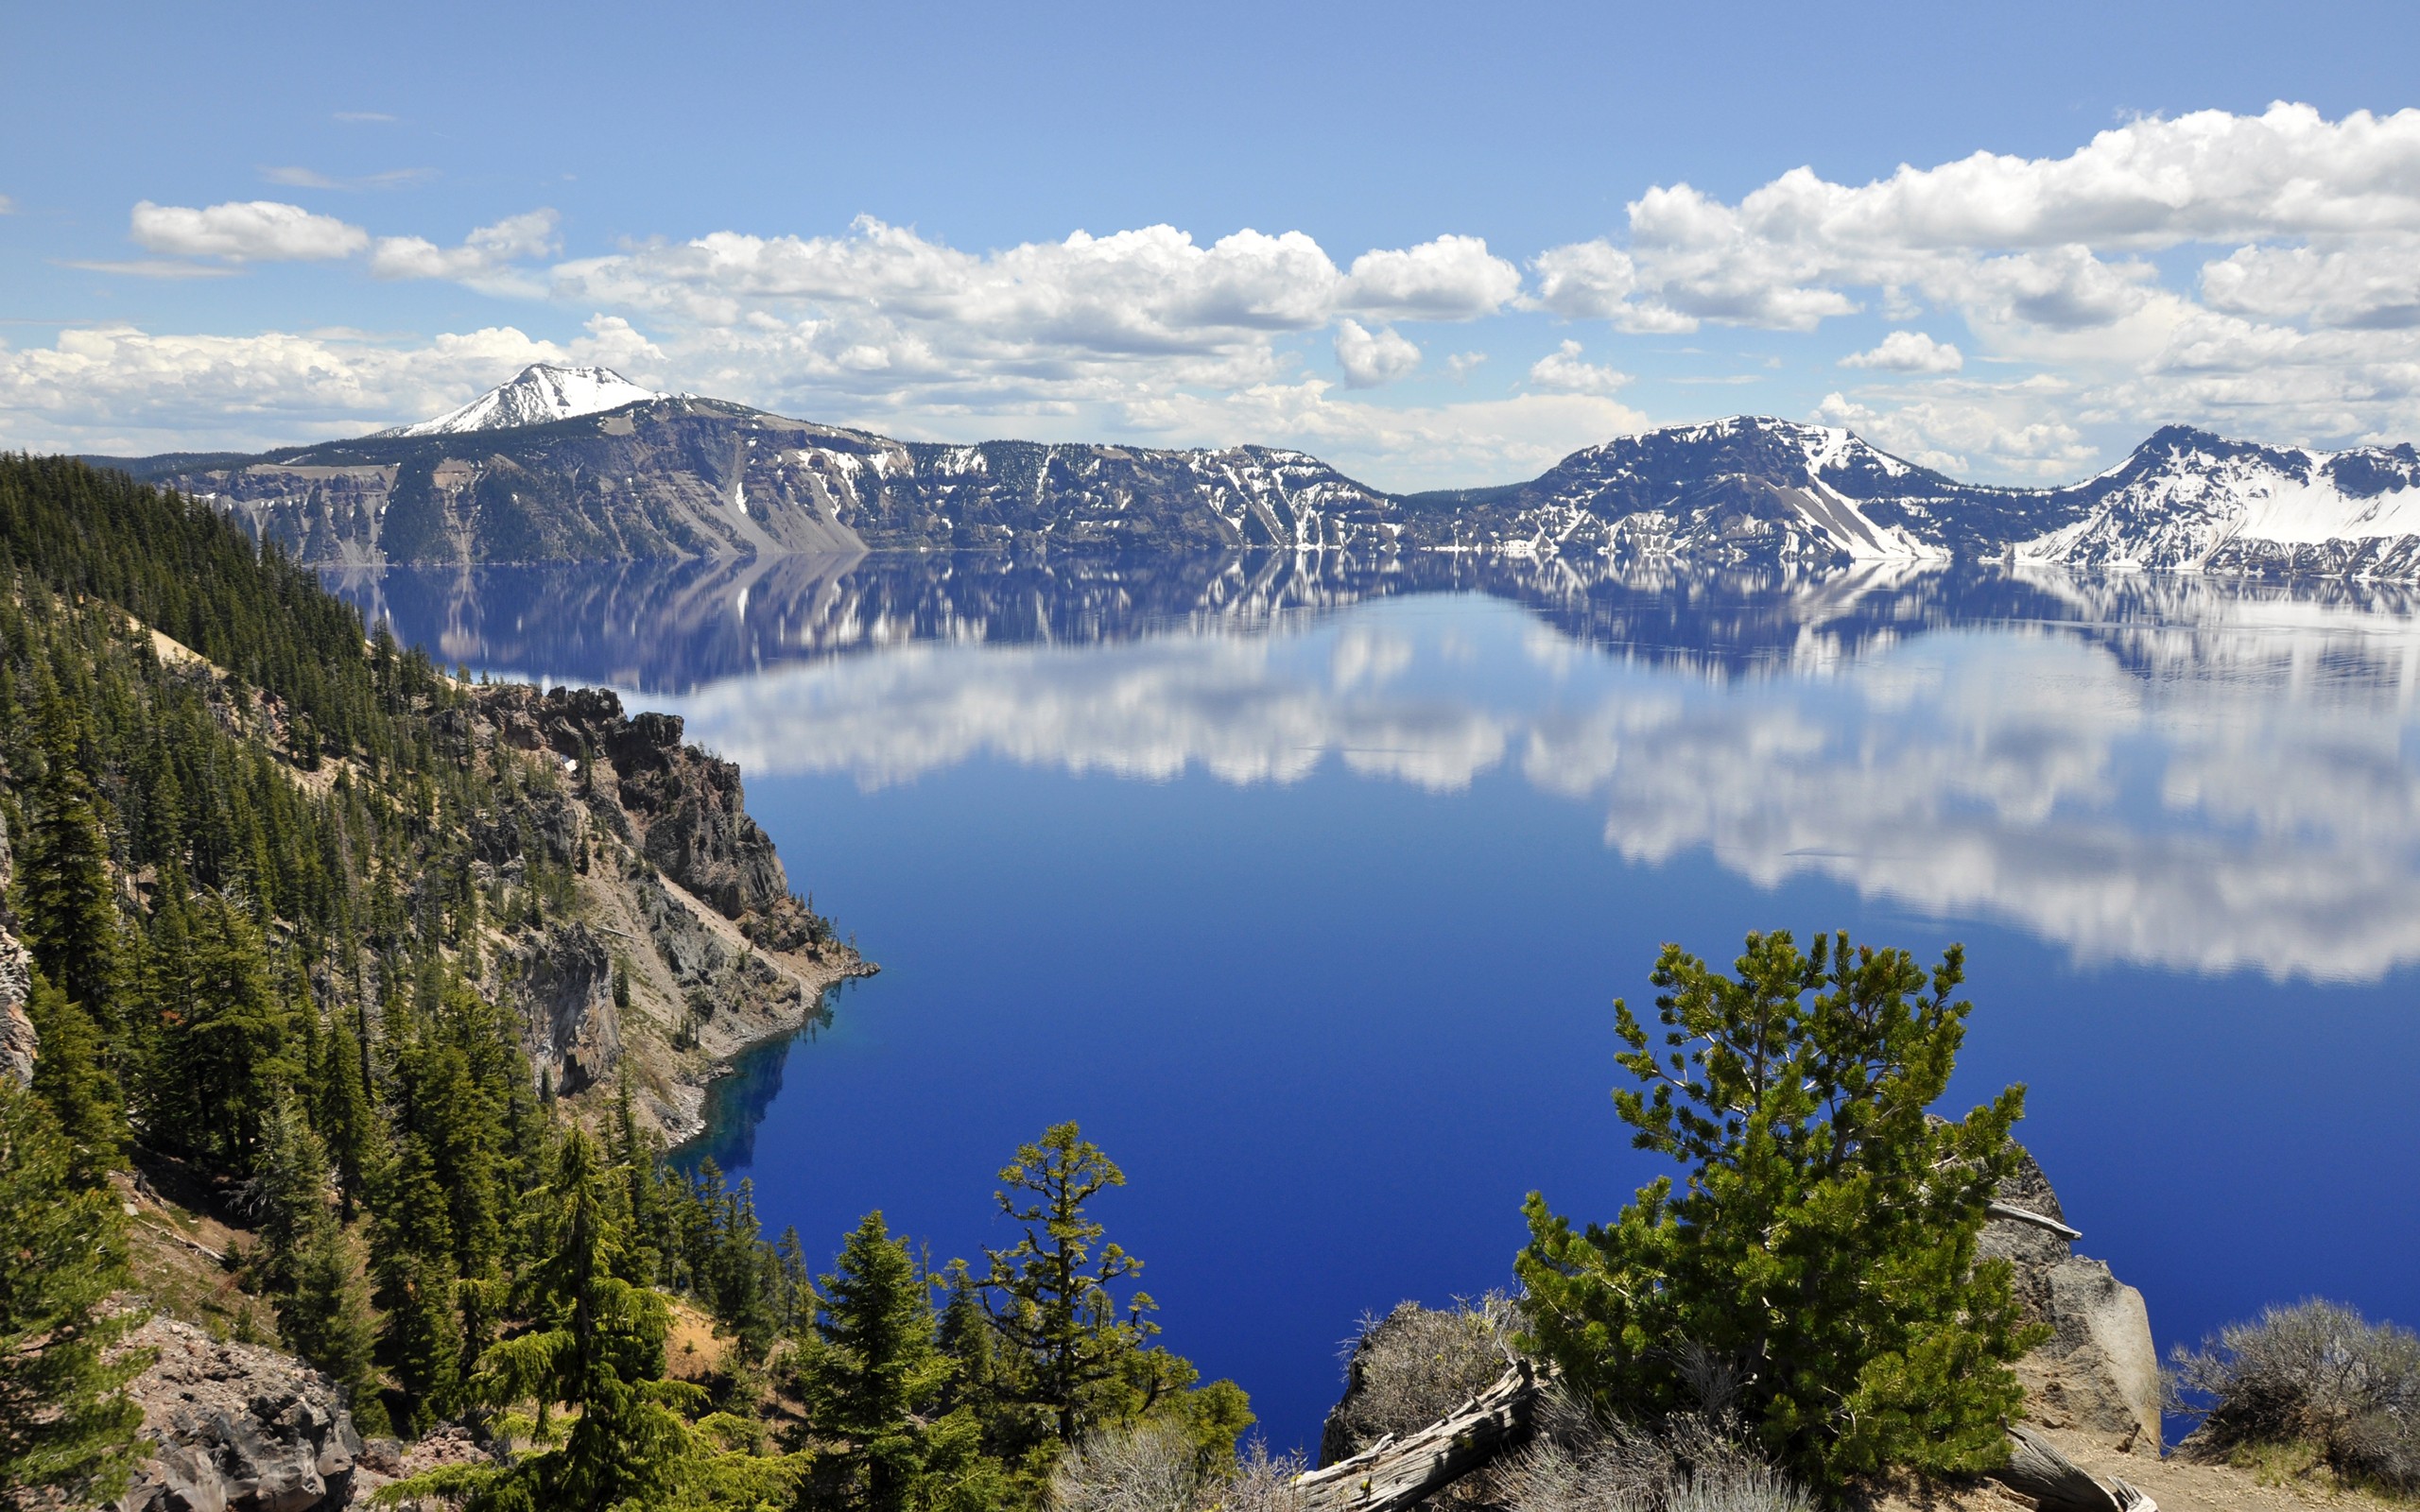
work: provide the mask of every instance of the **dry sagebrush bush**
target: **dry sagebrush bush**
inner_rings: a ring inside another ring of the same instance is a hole
[[[1193,1437],[1171,1424],[1148,1424],[1090,1434],[1062,1456],[1050,1478],[1050,1505],[1057,1512],[1299,1512],[1303,1503],[1291,1483],[1304,1468],[1301,1455],[1270,1455],[1263,1441],[1254,1438],[1227,1473],[1202,1471]]]
[[[2342,1479],[2404,1495],[2420,1494],[2420,1336],[2391,1324],[2372,1324],[2348,1306],[2309,1299],[2290,1307],[2268,1309],[2257,1322],[2230,1325],[2195,1352],[2178,1349],[2171,1357],[2169,1407],[2203,1418],[2202,1426],[2182,1447],[2200,1455],[2221,1458],[2262,1447],[2307,1445]]]
[[[1703,1413],[1674,1414],[1653,1431],[1593,1415],[1566,1395],[1551,1394],[1539,1412],[1539,1438],[1498,1473],[1496,1495],[1508,1512],[1811,1512],[1813,1502],[1785,1474],[1742,1442],[1732,1420]]]
[[[1402,1436],[1429,1425],[1495,1382],[1512,1363],[1510,1337],[1516,1324],[1511,1301],[1498,1292],[1473,1302],[1465,1301],[1449,1310],[1432,1310],[1407,1300],[1383,1317],[1365,1315],[1356,1338],[1346,1347],[1346,1395],[1331,1414],[1322,1439],[1322,1459],[1330,1464],[1362,1451],[1390,1434]]]

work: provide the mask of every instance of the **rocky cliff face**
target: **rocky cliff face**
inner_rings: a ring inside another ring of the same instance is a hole
[[[1534,558],[1687,560],[1703,568],[1992,557],[2069,565],[2420,578],[2420,455],[2410,445],[2333,453],[2246,445],[2180,426],[2158,432],[2118,468],[2073,486],[2020,490],[1966,484],[1882,452],[1845,431],[1750,415],[1626,437],[1575,453],[1530,483],[1399,497],[1366,488],[1306,454],[1259,446],[1179,451],[1092,444],[905,442],[694,397],[646,396],[604,413],[574,413],[556,396],[520,405],[529,421],[396,433],[248,457],[170,456],[133,463],[136,471],[214,502],[314,564],[561,561],[911,548],[1468,549]]]
[[[521,1014],[526,1050],[546,1087],[572,1096],[633,1071],[641,1111],[677,1138],[696,1131],[705,1085],[737,1048],[805,1022],[828,986],[873,971],[793,893],[771,840],[747,813],[737,767],[684,743],[681,719],[649,712],[629,718],[611,691],[510,685],[484,688],[463,730],[474,749],[501,747],[544,756],[562,781],[532,786],[477,834],[481,883],[526,884],[533,866],[569,870],[583,902],[580,917],[500,939],[493,988]]]

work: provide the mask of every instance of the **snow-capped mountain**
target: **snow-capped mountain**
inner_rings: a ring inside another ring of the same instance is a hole
[[[536,367],[447,416],[377,436],[231,460],[167,457],[140,472],[216,502],[310,562],[591,560],[893,548],[1216,550],[1264,547],[1392,554],[1443,548],[1535,561],[1800,569],[1856,562],[1893,572],[1962,557],[2043,564],[2420,579],[2420,455],[2410,445],[2333,453],[2243,444],[2178,426],[2158,432],[2119,467],[2073,486],[2022,490],[1965,484],[1882,451],[1846,431],[1753,415],[1661,429],[1582,449],[1526,484],[1405,496],[1381,493],[1302,452],[1257,446],[1183,450],[1027,441],[914,443],[690,396],[659,396],[606,369]]]
[[[426,427],[286,451],[195,471],[182,464],[157,472],[186,491],[213,500],[311,563],[529,561],[737,556],[876,548],[1206,549],[1238,546],[1392,548],[1400,531],[1398,505],[1304,453],[1252,446],[1187,451],[999,440],[968,445],[908,442],[694,397],[652,397],[552,423],[433,432]]]
[[[377,433],[381,437],[424,437],[529,426],[614,410],[634,403],[666,397],[631,382],[608,368],[536,364],[461,406],[432,419]]]
[[[1609,442],[1573,455],[1522,490],[1510,539],[1567,555],[1574,547],[1668,552],[1697,557],[1848,558],[1861,560],[1945,558],[1947,550],[1864,509],[1867,502],[1903,495],[1919,470],[1871,447],[1846,431],[1754,417],[1735,417],[1710,424],[1668,428]]]
[[[2077,496],[2076,519],[2062,527],[2014,544],[2018,561],[2126,568],[2319,574],[2399,577],[2420,576],[2420,454],[2411,445],[2330,452],[2235,442],[2181,425],[2157,432],[2118,467],[2066,492]]]
[[[1414,500],[1453,506],[1461,539],[1516,553],[1567,557],[1591,553],[1675,557],[1708,564],[1853,561],[1927,561],[2001,548],[2012,534],[2030,536],[2066,521],[2048,495],[1966,485],[1878,450],[1847,431],[1766,417],[1737,416],[1706,424],[1667,427],[1574,453],[1531,483]]]

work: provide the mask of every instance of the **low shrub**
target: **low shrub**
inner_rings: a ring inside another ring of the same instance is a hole
[[[1059,1459],[1050,1478],[1049,1505],[1058,1512],[1299,1512],[1303,1501],[1291,1483],[1305,1467],[1299,1454],[1270,1456],[1264,1442],[1255,1437],[1230,1467],[1203,1468],[1197,1438],[1179,1424],[1160,1420],[1088,1434]]]
[[[1674,1413],[1652,1430],[1598,1416],[1566,1393],[1551,1394],[1540,1412],[1537,1438],[1499,1473],[1498,1504],[1513,1512],[1811,1512],[1815,1503],[1789,1476],[1748,1442],[1738,1419],[1719,1410]]]
[[[1323,1459],[1330,1464],[1361,1451],[1390,1434],[1401,1437],[1429,1425],[1495,1382],[1512,1361],[1510,1336],[1517,1321],[1511,1301],[1498,1292],[1447,1310],[1434,1310],[1408,1300],[1385,1315],[1365,1314],[1357,1336],[1345,1347],[1347,1391],[1329,1418],[1322,1441]]]
[[[2420,1494],[2420,1336],[2392,1324],[2372,1324],[2350,1307],[2316,1299],[2266,1311],[2258,1321],[2230,1325],[2192,1352],[2178,1347],[2169,1373],[2170,1409],[2202,1418],[2184,1449],[2204,1458],[2238,1458],[2285,1446],[2308,1446],[2339,1479],[2405,1496]]]

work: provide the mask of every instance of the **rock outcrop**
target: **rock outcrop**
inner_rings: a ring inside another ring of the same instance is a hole
[[[129,1336],[129,1347],[156,1349],[158,1358],[129,1388],[142,1411],[147,1455],[130,1488],[116,1504],[118,1512],[316,1512],[352,1505],[355,1468],[363,1449],[340,1388],[296,1359],[264,1348],[221,1342],[189,1324],[155,1318]]]
[[[873,971],[793,893],[772,840],[747,813],[738,767],[684,743],[681,718],[648,711],[628,717],[616,695],[596,689],[481,686],[474,702],[446,713],[444,733],[476,760],[514,749],[545,758],[560,778],[511,784],[509,798],[474,825],[474,879],[481,889],[577,893],[577,910],[550,909],[547,922],[507,928],[495,946],[497,996],[520,1013],[526,1049],[545,1088],[571,1096],[633,1071],[638,1112],[677,1141],[698,1131],[706,1084],[747,1044],[800,1027],[833,983]],[[450,890],[455,879],[432,875],[424,885]]]
[[[830,941],[830,931],[793,895],[772,841],[746,812],[738,766],[685,744],[680,717],[649,711],[626,718],[618,697],[608,690],[560,688],[546,692],[517,683],[482,690],[482,708],[498,740],[523,749],[551,751],[585,789],[589,811],[673,882],[741,926],[748,938],[773,950],[811,949]],[[570,816],[548,827],[544,840],[568,856],[578,843],[579,818]]]
[[[512,954],[517,999],[523,1010],[525,1046],[538,1074],[558,1092],[572,1095],[609,1077],[622,1052],[622,1026],[613,994],[614,960],[604,939],[585,922],[576,921],[526,943]]]
[[[2161,1446],[2161,1375],[2144,1300],[2139,1291],[2118,1280],[2104,1262],[2074,1254],[2072,1240],[2039,1225],[2002,1216],[1987,1226],[1980,1242],[1982,1255],[2009,1259],[2014,1270],[2014,1291],[2030,1320],[2049,1326],[2053,1336],[2017,1363],[2016,1371],[2026,1390],[2029,1415],[2046,1427],[2084,1432],[2119,1452],[2157,1455]],[[2029,1153],[2016,1173],[1998,1189],[2001,1203],[2061,1224],[2066,1218],[2053,1189]]]
[[[11,931],[0,926],[0,1076],[13,1080],[19,1087],[30,1087],[39,1052],[38,1037],[25,1007],[30,991],[30,959]],[[13,860],[5,820],[0,818],[0,896],[5,896],[13,876]]]

